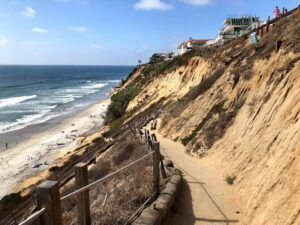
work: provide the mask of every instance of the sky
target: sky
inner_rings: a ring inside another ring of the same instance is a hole
[[[272,15],[275,6],[284,6],[288,9],[296,8],[300,0],[193,0],[0,0],[0,64],[45,65],[135,65],[140,58],[145,63],[153,53],[158,52],[176,51],[176,47],[183,41],[191,37],[197,39],[208,39],[215,38],[223,24],[224,19],[228,16],[244,14],[257,15],[263,20]]]

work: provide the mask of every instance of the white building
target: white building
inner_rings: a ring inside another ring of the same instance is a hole
[[[230,41],[231,40],[241,36],[249,33],[249,32],[262,24],[259,19],[259,17],[253,16],[241,16],[239,17],[232,17],[228,18],[224,21],[225,27],[221,29],[220,28],[219,34],[215,40],[209,40],[206,44],[206,46],[219,45],[221,45]]]
[[[224,21],[225,27],[221,29],[218,36],[216,40],[218,41],[221,40],[229,40],[234,39],[247,33],[256,27],[260,25],[260,22],[258,17],[252,16],[240,16],[242,17],[232,18],[228,18]]]
[[[185,41],[179,45],[177,49],[178,49],[179,56],[180,55],[181,55],[185,53],[190,50],[199,48],[205,45],[207,41],[210,41],[206,39],[194,39],[190,38],[186,41]]]

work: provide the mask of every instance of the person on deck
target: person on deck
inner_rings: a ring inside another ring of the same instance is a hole
[[[274,10],[274,17],[276,18],[280,17],[280,11],[277,5],[276,8]]]

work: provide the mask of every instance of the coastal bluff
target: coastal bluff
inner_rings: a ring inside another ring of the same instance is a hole
[[[118,93],[118,98],[112,99],[114,105],[109,109],[112,114],[119,115],[118,123],[124,124],[129,123],[139,117],[154,112],[161,112],[161,123],[158,132],[165,137],[184,145],[188,153],[217,167],[225,182],[232,183],[231,189],[242,206],[238,213],[242,214],[240,224],[254,225],[295,224],[300,224],[299,208],[300,194],[300,106],[299,101],[300,79],[300,51],[299,47],[300,39],[300,13],[295,14],[278,22],[274,28],[260,39],[259,43],[256,47],[250,39],[240,38],[226,45],[217,48],[194,50],[172,60],[159,63],[142,65],[133,72]],[[122,107],[113,107],[123,103]],[[282,44],[278,47],[278,40]],[[233,76],[239,79],[233,80]],[[113,126],[118,127],[117,122]]]

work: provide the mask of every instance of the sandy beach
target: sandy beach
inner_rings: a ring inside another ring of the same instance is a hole
[[[91,106],[82,112],[68,117],[54,126],[42,132],[38,133],[8,149],[0,152],[0,199],[4,196],[13,192],[17,191],[18,186],[25,180],[43,172],[47,173],[47,169],[57,164],[60,158],[80,146],[86,137],[100,128],[103,124],[103,116],[105,113],[110,100],[108,99]]]

